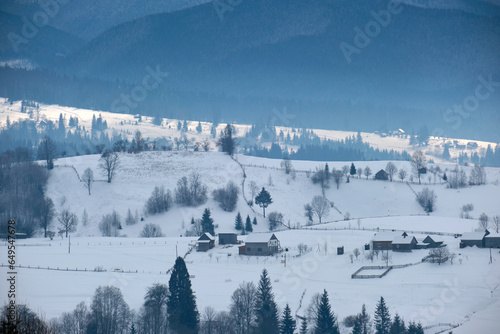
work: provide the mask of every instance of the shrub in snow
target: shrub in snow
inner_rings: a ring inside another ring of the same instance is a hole
[[[427,213],[433,212],[435,209],[435,205],[437,197],[433,190],[428,189],[430,188],[425,187],[424,189],[417,194],[417,201],[421,206]]]
[[[212,195],[215,201],[217,201],[222,209],[227,212],[231,212],[235,210],[237,203],[238,199],[239,189],[233,181],[229,181],[226,187],[217,189],[213,191]]]
[[[145,238],[153,238],[162,237],[164,236],[162,232],[161,233],[161,229],[158,225],[150,223],[148,224],[146,224],[140,234],[140,237]]]
[[[156,214],[165,212],[169,210],[172,206],[173,201],[172,196],[170,190],[165,191],[163,186],[160,187],[156,186],[153,191],[150,197],[147,201],[145,205],[145,212],[148,214]],[[129,225],[129,221],[127,217],[127,225]]]

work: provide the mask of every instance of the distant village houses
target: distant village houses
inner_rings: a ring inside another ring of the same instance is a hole
[[[255,233],[248,235],[245,241],[245,245],[239,247],[239,255],[253,255],[264,256],[273,255],[279,252],[281,248],[280,243],[277,237],[272,233]]]

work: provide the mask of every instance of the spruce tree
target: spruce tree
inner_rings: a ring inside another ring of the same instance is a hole
[[[370,316],[366,311],[366,307],[365,304],[363,304],[361,313],[359,314],[358,315],[359,322],[361,326],[361,334],[367,334],[371,333]]]
[[[376,334],[388,334],[390,333],[391,323],[391,319],[388,308],[383,297],[381,297],[376,307],[375,315],[374,320],[375,322]]]
[[[248,214],[247,216],[245,226],[245,230],[248,232],[253,232],[253,229],[250,217],[249,216]]]
[[[396,312],[394,319],[391,325],[390,332],[390,334],[405,334],[406,332],[406,328],[404,322],[399,316]]]
[[[212,218],[211,217],[211,213],[209,209],[207,208],[205,208],[204,213],[203,213],[201,222],[202,232],[205,233],[207,232],[211,234],[212,236],[215,235],[214,228],[214,222]]]
[[[242,230],[243,230],[243,223],[242,218],[240,213],[239,211],[235,219],[235,229],[239,231]]]
[[[314,334],[339,334],[339,329],[333,312],[329,303],[328,294],[325,289],[321,298],[320,303],[318,307],[316,325],[314,329]]]
[[[325,165],[325,176],[326,180],[329,180],[330,176],[329,167],[327,162]]]
[[[263,215],[265,219],[265,210],[269,205],[273,203],[272,199],[269,193],[269,192],[266,191],[264,187],[263,187],[260,193],[256,196],[255,201],[256,204],[263,208]]]
[[[270,280],[267,270],[264,268],[260,279],[257,294],[257,298],[254,311],[256,320],[256,333],[263,334],[274,334],[279,333],[279,323],[277,306],[275,302]]]
[[[355,167],[354,163],[352,163],[350,169],[350,174],[351,176],[355,176],[357,172]]]
[[[296,328],[296,322],[292,317],[290,308],[288,304],[286,304],[286,306],[283,312],[283,314],[280,327],[280,334],[294,334],[294,332]]]
[[[257,220],[255,216],[252,222],[253,225],[257,225]]]
[[[169,326],[175,333],[192,334],[198,333],[199,323],[199,314],[197,308],[194,294],[191,287],[191,283],[186,265],[184,261],[180,256],[176,260],[169,282],[169,288],[170,294],[167,301],[167,309]]]
[[[359,313],[355,318],[353,328],[351,334],[363,334],[362,329],[362,323]]]
[[[424,334],[424,332],[421,323],[416,324],[415,322],[410,322],[407,330],[406,334]]]
[[[301,323],[300,334],[307,334],[308,332],[308,327],[307,318],[305,317],[303,317],[301,321]]]

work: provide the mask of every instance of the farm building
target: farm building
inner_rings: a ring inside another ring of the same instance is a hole
[[[476,246],[482,249],[485,245],[485,236],[486,236],[490,234],[488,230],[484,230],[486,231],[476,232],[469,232],[463,233],[462,237],[461,238],[460,248],[462,248],[470,246]]]
[[[280,248],[280,244],[278,238],[272,233],[256,234],[251,234],[246,238],[244,246],[240,246],[239,251],[240,255],[259,255],[263,256],[272,255],[279,252]]]
[[[484,239],[484,243],[486,248],[500,248],[500,233],[491,233],[487,235],[486,235]]]
[[[417,243],[416,247],[417,249],[421,249],[438,248],[443,246],[443,241],[441,240],[439,240],[434,237],[434,238],[429,235],[422,239],[417,239]]]
[[[197,241],[197,251],[200,252],[205,252],[215,247],[215,239],[211,234],[207,232],[202,235]]]
[[[405,233],[404,235],[394,238],[392,242],[392,249],[393,251],[404,252],[411,252],[413,248],[414,249],[416,248],[417,242],[416,238],[413,236],[409,236]]]
[[[407,236],[406,232],[400,233],[402,232],[379,232],[381,233],[376,233],[372,240],[372,249],[375,250],[392,250],[392,242],[396,237]]]
[[[374,177],[377,180],[383,180],[385,181],[389,179],[389,176],[387,172],[384,172],[386,171],[382,169],[376,173]]]
[[[238,242],[236,233],[219,233],[218,235],[219,245],[237,244]]]

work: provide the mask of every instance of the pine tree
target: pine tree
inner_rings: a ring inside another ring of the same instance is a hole
[[[424,334],[424,332],[421,323],[416,324],[415,322],[410,322],[407,330],[406,334]]]
[[[198,122],[198,124],[196,128],[196,131],[199,133],[203,132],[202,131],[202,127],[201,122]]]
[[[235,220],[235,229],[239,231],[243,230],[243,223],[242,218],[240,212],[238,212],[238,213]]]
[[[404,322],[399,316],[396,312],[394,319],[391,325],[390,332],[390,334],[405,334],[406,332],[406,328]]]
[[[255,201],[256,204],[263,208],[263,215],[265,219],[265,210],[269,205],[273,203],[272,199],[269,193],[269,192],[266,191],[264,187],[263,187],[260,193],[256,196]]]
[[[294,334],[294,332],[296,328],[296,322],[292,317],[290,308],[288,304],[286,304],[286,306],[283,312],[283,316],[281,321],[280,330],[280,334]]]
[[[274,299],[274,295],[272,292],[271,282],[266,269],[264,269],[260,279],[257,294],[257,299],[254,310],[256,321],[256,333],[263,334],[274,334],[279,333],[279,323],[277,306]]]
[[[212,236],[215,235],[214,228],[214,222],[212,218],[211,217],[211,213],[209,209],[207,208],[206,207],[202,216],[201,224],[202,228],[202,232],[205,233],[207,232],[211,234]]]
[[[308,327],[307,318],[305,317],[303,317],[301,323],[300,334],[307,334],[308,330],[307,325]]]
[[[353,328],[351,334],[363,334],[362,329],[362,323],[359,313],[355,318]]]
[[[62,113],[60,113],[59,120],[58,129],[61,137],[64,138],[65,138],[65,133],[66,135],[64,120]]]
[[[362,306],[362,310],[360,314],[358,314],[358,317],[361,328],[361,334],[367,334],[371,333],[370,317],[368,313],[366,311],[366,307],[364,303]]]
[[[192,290],[188,271],[184,261],[181,257],[177,257],[169,282],[169,288],[170,294],[167,301],[167,309],[169,326],[174,332],[179,333],[191,334],[198,333],[199,323],[199,314],[197,308],[194,294]]]
[[[330,175],[328,163],[326,163],[325,166],[325,176],[326,180],[329,180]]]
[[[325,289],[321,298],[320,303],[318,307],[316,325],[314,329],[314,334],[339,334],[339,329],[333,312],[329,303],[328,294]]]
[[[257,225],[257,220],[255,216],[252,222],[253,225]]]
[[[250,217],[248,216],[250,215],[247,215],[246,220],[245,226],[245,230],[248,232],[253,232],[253,229]]]
[[[388,334],[390,333],[391,323],[391,318],[387,307],[385,301],[383,297],[381,297],[379,302],[378,303],[376,308],[374,320],[375,322],[376,334]]]
[[[352,176],[356,175],[357,172],[355,167],[354,163],[352,163],[350,169],[350,175]]]

